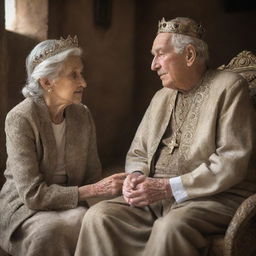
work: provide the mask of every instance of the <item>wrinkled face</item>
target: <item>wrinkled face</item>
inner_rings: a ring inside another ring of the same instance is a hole
[[[171,46],[171,41],[172,33],[159,33],[154,40],[152,49],[152,53],[154,57],[151,65],[151,69],[156,72],[162,81],[162,85],[165,87],[175,89],[182,89],[183,84],[184,76],[186,76],[186,71],[187,67],[186,62],[185,53],[176,54],[172,45]]]
[[[53,80],[51,84],[52,91],[50,95],[60,104],[68,105],[81,102],[83,90],[87,85],[83,77],[82,73],[83,69],[83,65],[80,57],[76,56],[69,56],[65,61],[62,71],[60,73],[58,78]]]

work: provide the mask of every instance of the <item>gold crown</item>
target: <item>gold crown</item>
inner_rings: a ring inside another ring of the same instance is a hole
[[[73,39],[69,34],[68,37],[65,39],[61,37],[60,40],[55,40],[55,41],[54,45],[50,48],[43,51],[44,52],[34,58],[33,63],[33,69],[39,64],[48,58],[58,54],[66,50],[73,48],[78,47],[78,39],[75,35]]]
[[[182,34],[201,39],[202,38],[205,31],[205,30],[201,24],[198,24],[192,20],[185,24],[181,23],[179,20],[175,19],[169,21],[165,21],[164,17],[158,24],[158,33],[175,33]]]

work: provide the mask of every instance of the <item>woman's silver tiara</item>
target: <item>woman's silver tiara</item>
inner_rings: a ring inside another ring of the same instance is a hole
[[[39,64],[48,58],[58,54],[66,50],[73,48],[78,47],[78,39],[75,35],[73,39],[69,34],[68,37],[65,39],[61,37],[59,41],[58,39],[51,48],[47,49],[33,60],[33,69]]]

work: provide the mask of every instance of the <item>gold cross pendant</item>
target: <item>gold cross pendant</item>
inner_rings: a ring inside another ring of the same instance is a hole
[[[169,149],[169,153],[172,154],[175,148],[180,146],[178,144],[176,141],[176,136],[172,138],[170,143],[167,144],[167,146]]]

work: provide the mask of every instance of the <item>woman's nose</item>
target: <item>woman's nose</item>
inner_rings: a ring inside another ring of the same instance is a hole
[[[87,83],[82,75],[80,78],[80,85],[84,88],[88,87],[87,86]]]

